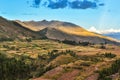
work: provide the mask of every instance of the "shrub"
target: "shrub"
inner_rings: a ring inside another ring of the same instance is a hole
[[[87,46],[91,44],[88,42],[79,42],[79,44],[83,46]]]
[[[32,42],[32,39],[30,38],[26,38],[27,43],[28,42]]]
[[[103,44],[101,44],[100,49],[106,49],[106,46]]]
[[[111,53],[110,53],[101,54],[105,57],[108,58],[112,58],[116,57],[116,55]]]
[[[107,76],[109,76],[113,74],[118,73],[120,69],[120,59],[119,59],[115,61],[114,61],[112,65],[108,68],[105,68],[100,71],[99,72],[99,80],[113,80]]]
[[[77,45],[77,43],[75,41],[65,40],[61,42],[64,42],[62,43],[73,45]]]

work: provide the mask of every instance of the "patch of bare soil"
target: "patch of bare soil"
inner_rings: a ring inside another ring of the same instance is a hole
[[[60,73],[63,69],[62,67],[56,67],[56,68],[49,71],[44,74],[44,76],[46,76],[50,78],[51,78]]]
[[[32,80],[53,80],[51,78],[60,73],[63,69],[62,67],[57,67],[45,73],[42,77],[34,79]],[[47,79],[48,78],[50,79]]]
[[[74,71],[63,74],[60,78],[56,79],[58,80],[74,80],[77,75],[79,74],[79,70],[72,70]]]
[[[34,79],[31,80],[50,80],[50,79],[38,78]]]
[[[120,77],[119,73],[115,73],[117,74],[114,74],[110,76],[112,79],[113,80],[118,80]]]
[[[86,78],[85,80],[98,80],[98,78],[99,74],[97,73],[95,73],[91,75]]]

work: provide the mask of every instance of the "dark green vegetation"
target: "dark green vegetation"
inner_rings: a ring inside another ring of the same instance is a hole
[[[107,58],[112,58],[116,57],[116,55],[111,53],[106,53],[101,55]]]
[[[46,72],[62,64],[66,64],[70,62],[69,60],[67,63],[65,62],[66,63],[62,62],[62,63],[55,66],[54,65],[50,65],[46,66],[46,64],[48,64],[56,58],[61,55],[65,55],[69,54],[72,57],[76,57],[75,53],[71,51],[60,52],[60,53],[55,50],[53,51],[48,53],[48,54],[40,56],[40,54],[37,59],[33,59],[29,57],[25,56],[23,56],[9,57],[4,53],[0,53],[0,76],[1,80],[27,80],[31,78],[38,77],[42,75]]]
[[[7,41],[14,41],[14,39],[10,38],[0,38],[0,42]]]
[[[112,80],[112,78],[110,76],[116,73],[119,73],[120,75],[120,59],[118,59],[114,61],[110,67],[102,69],[103,70],[99,71],[99,80]]]
[[[0,53],[0,79],[3,80],[19,80],[17,79],[21,80],[19,79],[24,80],[26,80],[30,78],[30,70],[31,66],[25,63],[24,60],[26,60],[22,57],[19,59],[17,59],[13,57],[14,58],[9,58],[4,54]]]
[[[87,46],[92,44],[88,42],[82,42],[76,43],[78,42],[67,40],[65,40],[61,42],[63,42],[63,43],[72,45],[76,45]]]

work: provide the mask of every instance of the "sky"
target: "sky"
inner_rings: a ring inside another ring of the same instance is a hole
[[[97,32],[104,31],[110,31],[108,30],[115,31],[120,31],[120,4],[120,0],[0,0],[0,16],[2,16],[8,19],[13,20],[19,20],[26,21],[33,20],[37,21],[46,20],[50,21],[51,20],[56,20],[70,22],[74,23],[86,29]]]

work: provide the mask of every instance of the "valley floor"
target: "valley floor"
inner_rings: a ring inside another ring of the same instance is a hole
[[[103,70],[105,68],[109,68],[114,62],[116,60],[120,58],[120,46],[110,45],[105,45],[101,44],[97,45],[87,45],[89,46],[73,45],[65,44],[61,42],[49,40],[34,40],[31,42],[23,42],[19,41],[7,42],[0,42],[0,55],[6,55],[7,60],[8,59],[15,58],[16,61],[23,60],[21,61],[25,63],[23,64],[30,66],[27,75],[29,76],[25,77],[25,75],[22,80],[26,80],[30,79],[35,80],[103,80],[103,79],[99,79],[100,74],[99,72]],[[119,71],[114,72],[116,73],[112,73],[108,75],[107,75],[110,79],[104,79],[105,80],[110,80],[112,79],[115,80],[119,78]],[[16,76],[15,80],[21,80],[20,77],[22,75],[18,74],[20,76]],[[8,77],[10,78],[4,78],[0,80],[9,80],[12,78]],[[3,77],[7,75],[4,72]],[[8,72],[11,68],[8,67]],[[1,60],[3,58],[1,57],[0,57]],[[105,74],[105,78],[106,78],[106,76]]]

